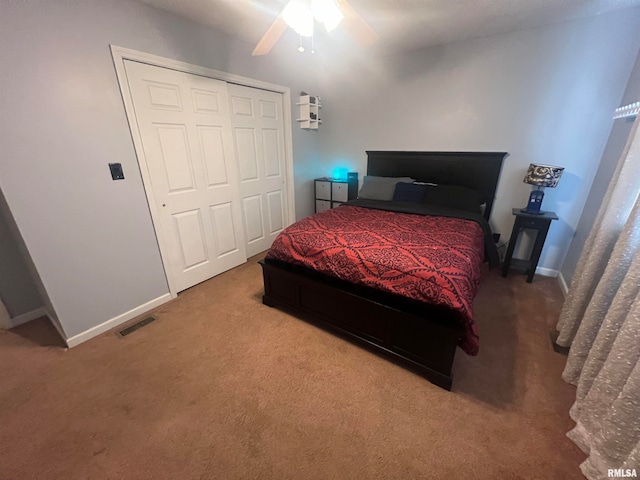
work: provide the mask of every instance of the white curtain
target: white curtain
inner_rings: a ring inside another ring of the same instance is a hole
[[[640,130],[636,121],[580,259],[558,323],[558,344],[571,347],[562,378],[577,386],[576,401],[569,412],[577,426],[567,435],[589,456],[581,466],[584,475],[591,480],[608,478],[610,469],[633,469],[640,476],[640,201]]]

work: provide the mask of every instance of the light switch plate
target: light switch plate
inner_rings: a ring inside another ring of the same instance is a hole
[[[111,174],[113,180],[120,180],[125,178],[124,175],[121,163],[109,163],[109,166]]]

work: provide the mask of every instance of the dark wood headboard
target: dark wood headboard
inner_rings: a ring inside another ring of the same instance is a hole
[[[491,212],[503,161],[509,153],[504,152],[427,152],[405,151],[367,151],[368,158],[367,175],[395,177],[406,176],[422,182],[430,182],[439,184],[464,186],[480,192],[486,204],[484,215],[488,221]]]

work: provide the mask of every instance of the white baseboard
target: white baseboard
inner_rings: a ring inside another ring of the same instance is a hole
[[[36,309],[26,313],[8,319],[2,327],[6,329],[10,329],[18,326],[33,320],[44,316],[48,316],[47,311],[42,307]]]
[[[9,329],[10,327],[10,316],[4,304],[0,298],[0,329]]]
[[[66,342],[66,336],[57,322],[53,320],[55,317],[51,315],[46,307],[41,307],[34,310],[6,320],[0,324],[0,329],[10,329],[41,317],[47,317],[51,323],[55,328],[62,339]]]
[[[560,287],[565,298],[567,294],[569,289],[568,285],[562,273],[563,272],[559,272],[558,279]]]
[[[98,335],[151,310],[171,300],[172,298],[170,293],[168,293],[135,308],[81,333],[67,339],[66,341],[69,348],[76,346]]]
[[[535,273],[544,276],[556,278],[559,275],[559,271],[547,268],[541,267],[537,267]]]

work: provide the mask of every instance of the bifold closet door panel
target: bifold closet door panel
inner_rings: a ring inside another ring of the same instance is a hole
[[[229,94],[226,82],[160,67],[126,60],[125,67],[143,149],[138,155],[149,200],[154,203],[153,218],[156,231],[162,236],[161,251],[166,270],[176,288],[180,291],[245,262],[247,258],[240,193],[229,106]]]
[[[237,162],[240,194],[247,255],[251,256],[269,249],[275,238],[282,229],[290,223],[287,217],[287,182],[286,178],[283,105],[282,94],[244,86],[228,84],[229,98],[233,136]]]

